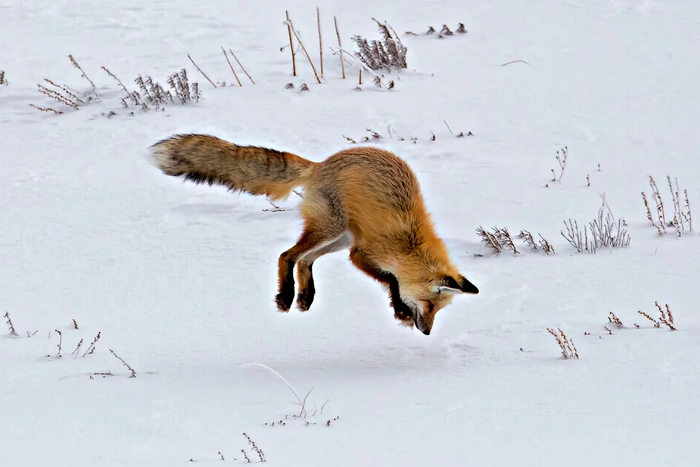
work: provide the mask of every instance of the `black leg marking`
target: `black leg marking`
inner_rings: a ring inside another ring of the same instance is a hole
[[[394,309],[397,318],[403,320],[413,320],[413,313],[409,306],[402,301],[400,294],[398,279],[392,274],[385,271],[380,271],[380,274],[384,282],[388,284],[390,293],[391,305]]]

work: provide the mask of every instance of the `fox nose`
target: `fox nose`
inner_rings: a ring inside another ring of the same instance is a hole
[[[431,331],[431,330],[426,328],[422,330],[422,333],[425,335],[430,335]]]

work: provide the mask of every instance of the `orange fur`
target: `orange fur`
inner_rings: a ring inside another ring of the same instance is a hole
[[[278,292],[276,300],[279,311],[289,311],[294,298],[294,268],[296,267],[298,284],[297,305],[300,310],[307,311],[315,295],[312,268],[314,261],[323,255],[350,248],[350,259],[355,266],[388,288],[396,318],[406,325],[418,327],[424,334],[430,334],[436,313],[450,303],[455,293],[477,294],[479,290],[461,274],[450,259],[445,245],[436,233],[423,199],[417,179],[407,163],[388,151],[371,147],[359,147],[340,151],[318,164],[294,154],[256,147],[244,147],[207,135],[178,135],[153,145],[154,162],[165,174],[184,177],[197,183],[221,184],[231,189],[278,199],[287,197],[296,186],[304,186],[304,192],[301,210],[304,221],[303,234],[295,245],[281,254],[278,260]]]

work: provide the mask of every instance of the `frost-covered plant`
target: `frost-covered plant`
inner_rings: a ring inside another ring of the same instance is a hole
[[[591,253],[595,253],[600,247],[615,248],[621,248],[629,246],[631,239],[626,229],[623,228],[624,224],[621,218],[616,221],[603,195],[603,203],[599,209],[597,218],[583,227],[583,231],[580,230],[577,221],[568,220],[564,222],[567,232],[561,231],[561,235],[580,253],[584,251]]]
[[[386,22],[382,24],[374,18],[371,18],[378,24],[383,40],[368,40],[358,35],[353,36],[352,39],[358,46],[359,50],[353,53],[359,60],[372,70],[389,69],[387,70],[407,68],[406,54],[408,49],[403,45],[395,31]]]

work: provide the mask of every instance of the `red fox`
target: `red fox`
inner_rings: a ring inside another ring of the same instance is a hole
[[[426,209],[416,176],[405,161],[388,151],[373,147],[359,147],[340,151],[317,163],[291,153],[253,146],[240,146],[213,136],[200,134],[183,134],[164,139],[151,146],[151,160],[163,173],[197,183],[225,185],[229,190],[267,196],[272,200],[286,199],[297,186],[304,189],[300,210],[304,220],[304,229],[297,243],[278,257],[278,292],[274,300],[279,311],[288,312],[295,296],[294,268],[297,268],[298,291],[295,302],[300,311],[307,311],[315,298],[315,289],[312,268],[315,261],[324,255],[349,248],[351,262],[359,269],[382,284],[388,291],[395,318],[406,326],[415,327],[425,335],[429,335],[437,312],[449,304],[455,294],[479,294],[479,289],[462,275],[451,261],[445,246],[434,230],[433,223]]]

